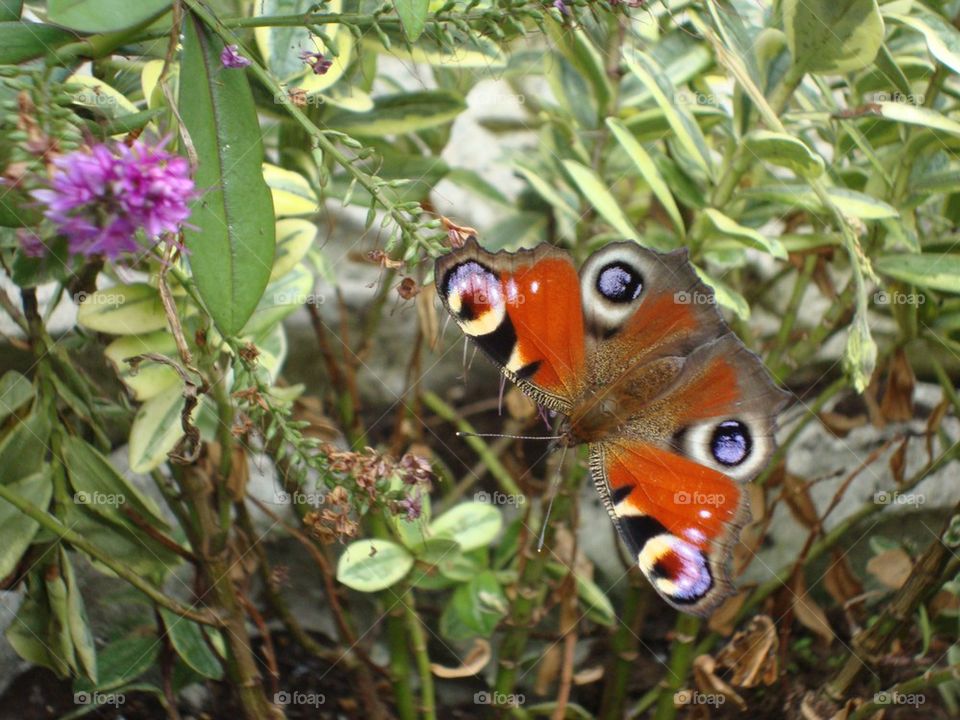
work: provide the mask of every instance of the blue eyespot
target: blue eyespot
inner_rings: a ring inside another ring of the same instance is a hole
[[[724,466],[736,466],[745,461],[752,451],[752,441],[749,430],[743,422],[736,420],[729,420],[721,423],[715,428],[710,443],[710,449],[715,459]]]
[[[643,288],[643,279],[638,270],[623,262],[617,261],[604,266],[598,274],[596,284],[597,289],[602,296],[611,302],[620,303],[632,302],[638,298]]]

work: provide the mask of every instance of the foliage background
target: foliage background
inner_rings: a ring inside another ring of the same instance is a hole
[[[871,532],[893,498],[921,497],[920,481],[955,473],[960,266],[957,253],[960,34],[957,3],[792,0],[776,3],[452,2],[148,1],[21,2],[0,2],[0,159],[6,168],[0,209],[11,366],[0,382],[0,577],[24,597],[5,637],[17,655],[70,684],[65,698],[47,673],[43,691],[61,716],[180,717],[191,685],[206,687],[205,706],[215,717],[418,716],[615,717],[727,716],[854,717],[958,714],[956,509],[945,506],[925,519],[922,542]],[[472,398],[457,391],[456,342],[441,339],[430,259],[447,250],[471,214],[445,199],[454,194],[486,208],[483,245],[510,250],[549,240],[581,259],[610,240],[627,237],[662,251],[685,245],[738,333],[798,400],[784,416],[780,451],[751,491],[754,519],[734,566],[745,572],[783,504],[804,527],[807,539],[779,567],[762,571],[706,624],[667,612],[626,559],[615,577],[602,576],[578,547],[582,506],[583,457],[544,457],[542,444],[453,436],[453,430],[537,434],[539,418],[513,394],[497,418],[491,385]],[[68,257],[26,192],[45,183],[51,156],[140,130],[148,137],[173,136],[202,192],[183,236],[186,256],[162,246],[122,262]],[[493,80],[514,112],[483,120],[496,142],[468,150],[512,171],[517,194],[448,159],[463,156],[451,132],[475,86]],[[818,422],[841,436],[858,425],[873,439],[864,452],[848,447],[823,478],[790,464],[796,439]],[[296,540],[284,550],[309,560],[330,629],[309,631],[293,611],[289,559],[268,552],[279,535]],[[316,348],[308,386],[284,366],[292,336]],[[843,502],[853,481],[866,471],[887,501]],[[16,228],[40,231],[50,251],[39,260],[21,251]],[[92,628],[86,608],[122,602],[136,609]],[[247,69],[225,69],[218,58],[228,43],[253,62]],[[913,405],[915,378],[938,385],[936,403]],[[332,67],[315,76],[298,55],[322,51]],[[847,554],[862,543],[880,560],[855,568]],[[364,261],[378,273],[373,288],[352,280]],[[275,484],[267,502],[252,490],[261,474]],[[549,523],[543,506],[561,476]],[[813,502],[811,491],[827,485],[829,502]],[[402,343],[386,340],[405,321]]]

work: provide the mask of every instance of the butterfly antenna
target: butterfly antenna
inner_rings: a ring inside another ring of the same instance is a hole
[[[505,386],[506,377],[501,374],[500,379],[499,391],[498,402],[498,416],[502,416],[503,402]]]
[[[498,438],[507,438],[519,440],[536,440],[555,441],[560,439],[564,436],[557,435],[551,436],[535,436],[507,434],[489,433],[476,433],[463,431],[455,432],[458,437]]]
[[[566,443],[563,448],[557,472],[551,485],[551,496],[543,522],[537,548],[538,553],[541,551],[544,544],[546,530],[562,475],[567,447]]]

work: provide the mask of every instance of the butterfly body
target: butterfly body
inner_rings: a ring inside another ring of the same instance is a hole
[[[628,242],[610,244],[590,256],[578,273],[568,253],[546,244],[516,253],[488,253],[471,237],[463,247],[437,259],[435,275],[440,298],[463,330],[531,399],[566,416],[560,430],[563,445],[588,444],[591,475],[609,514],[648,579],[669,603],[687,612],[706,615],[730,592],[727,566],[732,542],[750,515],[739,483],[754,478],[772,454],[775,416],[785,399],[757,358],[730,332],[713,302],[713,292],[699,280],[684,251],[662,254]]]

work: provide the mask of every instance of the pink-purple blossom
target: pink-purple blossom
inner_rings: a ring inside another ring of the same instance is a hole
[[[220,58],[222,64],[224,68],[233,69],[240,69],[251,65],[251,60],[242,55],[237,45],[232,44],[224,47],[221,53]]]
[[[332,61],[326,58],[323,53],[304,50],[300,54],[300,59],[311,67],[312,71],[317,75],[323,75],[329,70],[332,65]]]
[[[122,253],[138,250],[137,231],[142,230],[148,239],[155,240],[168,233],[176,233],[190,214],[189,202],[196,196],[187,160],[164,150],[166,140],[152,146],[138,139],[129,146],[121,142],[102,143],[55,158],[49,189],[34,190],[31,195],[45,206],[44,215],[67,240],[71,254],[102,255],[112,259]]]

